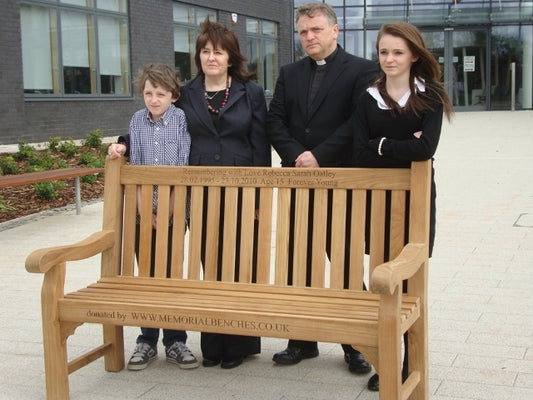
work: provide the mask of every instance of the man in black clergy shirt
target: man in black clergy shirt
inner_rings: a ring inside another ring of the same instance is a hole
[[[309,3],[297,8],[295,19],[301,43],[308,56],[301,60],[282,67],[277,81],[273,98],[270,103],[267,121],[267,129],[272,145],[281,158],[282,167],[343,167],[351,155],[352,141],[352,126],[350,119],[354,111],[357,98],[377,78],[378,69],[375,63],[346,53],[337,43],[339,28],[335,12],[329,5],[322,3]],[[291,339],[286,349],[273,355],[273,361],[280,364],[295,364],[304,359],[318,356],[318,343]],[[362,354],[348,345],[342,345],[350,371],[361,374],[370,372],[371,367]],[[292,283],[292,268],[289,268],[289,283]],[[308,283],[310,279],[310,270],[308,266]]]

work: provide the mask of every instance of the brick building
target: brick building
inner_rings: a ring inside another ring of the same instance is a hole
[[[210,19],[222,22],[236,32],[240,40],[241,49],[249,58],[249,68],[256,70],[258,83],[262,85],[268,98],[272,92],[279,67],[292,60],[293,44],[292,1],[274,0],[267,1],[227,0],[220,2],[197,0],[185,2],[169,0],[14,0],[3,1],[0,16],[0,79],[3,87],[0,93],[0,144],[45,142],[51,137],[61,136],[79,139],[96,129],[101,129],[105,136],[114,136],[126,132],[132,113],[143,106],[142,99],[132,84],[132,78],[142,65],[149,62],[163,62],[177,67],[184,80],[195,74],[194,58],[194,42],[201,22],[209,15]]]

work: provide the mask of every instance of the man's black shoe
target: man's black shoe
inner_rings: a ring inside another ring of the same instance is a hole
[[[378,374],[374,374],[369,380],[367,386],[370,391],[379,391],[379,376]]]
[[[307,359],[317,357],[319,353],[318,349],[308,350],[304,350],[298,347],[288,347],[282,351],[275,354],[272,359],[275,363],[286,365],[290,365],[299,363],[303,359]]]
[[[369,380],[367,386],[370,391],[379,391],[379,376],[378,374],[374,374]],[[404,368],[402,371],[402,382],[403,384],[406,380],[408,376],[408,374]]]
[[[345,361],[349,364],[349,371],[358,374],[366,374],[370,372],[372,368],[370,364],[366,361],[361,353],[357,351],[354,351],[350,353],[345,353],[344,357]]]

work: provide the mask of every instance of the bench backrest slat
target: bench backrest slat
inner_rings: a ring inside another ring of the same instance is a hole
[[[364,275],[365,234],[365,231],[361,229],[357,230],[351,229],[350,246],[350,269],[348,281],[348,287],[352,289],[361,290],[363,289],[363,281],[359,278]],[[352,190],[351,226],[356,227],[365,225],[366,215],[366,204],[367,192],[364,190]]]
[[[416,231],[424,224],[424,218],[409,199],[411,188],[411,169],[322,169],[211,167],[144,167],[116,163],[113,167],[120,169],[120,182],[106,178],[107,192],[113,191],[122,196],[123,218],[114,218],[114,228],[124,232],[116,250],[121,256],[108,259],[120,265],[106,265],[106,270],[129,276],[216,280],[231,282],[256,282],[264,284],[362,289],[366,262],[371,272],[375,266],[398,254],[406,241],[406,210],[410,207],[410,229]],[[154,255],[151,246],[140,246],[137,260],[135,252],[135,231],[138,220],[141,243],[155,242]],[[153,237],[152,222],[154,187],[157,187],[157,234]],[[428,173],[428,163],[421,163],[419,173]],[[349,257],[349,271],[345,271],[345,257]],[[427,182],[416,190],[428,190]],[[155,258],[155,269],[150,268],[151,258]],[[170,242],[172,250],[170,257],[166,251]],[[417,233],[420,242],[428,240]],[[349,244],[344,243],[347,233],[350,237]],[[364,251],[369,254],[368,263]],[[411,226],[414,220],[418,227]],[[141,206],[136,205],[140,197]]]
[[[187,207],[182,205],[187,204],[187,187],[180,186],[182,187],[174,187],[173,216],[173,226],[171,264],[171,268],[170,277],[183,277],[183,270],[185,255],[185,244],[182,238],[186,228],[185,223],[187,217],[186,213]]]
[[[405,243],[405,229],[407,194],[406,192],[396,191],[392,191],[391,196],[391,219],[390,236],[397,239],[390,242],[390,246],[389,250],[390,254],[390,258],[396,257],[400,252],[402,248],[401,243]]]
[[[191,195],[190,218],[191,222],[189,226],[189,238],[188,257],[189,263],[188,276],[192,279],[200,279],[200,270],[199,266],[202,261],[201,256],[203,237],[202,239],[203,210],[204,187],[195,186],[190,189]],[[211,281],[216,274],[213,262],[216,262],[216,256],[213,252],[216,250],[206,244],[206,273]],[[218,242],[219,208],[209,207],[207,216],[208,220],[212,221],[213,226],[207,230],[207,235],[216,233]],[[207,244],[212,242],[208,237]],[[190,267],[192,264],[193,268]]]
[[[256,258],[257,270],[257,283],[266,284],[270,283],[270,273],[272,241],[272,232],[273,220],[271,215],[271,211],[273,203],[273,189],[267,187],[260,190],[259,203],[257,237],[257,254]]]
[[[133,276],[134,274],[135,256],[134,249],[136,226],[136,212],[137,214],[136,197],[137,187],[134,185],[126,185],[124,190],[125,194],[124,211],[124,225],[123,252],[122,274],[126,276]]]

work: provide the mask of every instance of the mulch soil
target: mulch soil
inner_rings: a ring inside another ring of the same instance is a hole
[[[3,206],[15,209],[11,210],[0,209],[0,223],[10,221],[25,216],[76,204],[74,177],[64,180],[66,185],[64,189],[60,191],[58,197],[53,200],[48,200],[38,197],[35,190],[34,185],[29,185],[13,187],[9,187],[0,189],[0,196],[3,196]],[[104,179],[103,174],[100,174],[95,182],[91,184],[81,181],[80,184],[82,202],[103,198],[104,184]],[[73,167],[80,167],[77,156],[70,158],[63,158],[64,161]],[[19,162],[19,173],[23,173],[27,167],[26,162]],[[5,156],[10,154],[0,154],[0,156]]]

